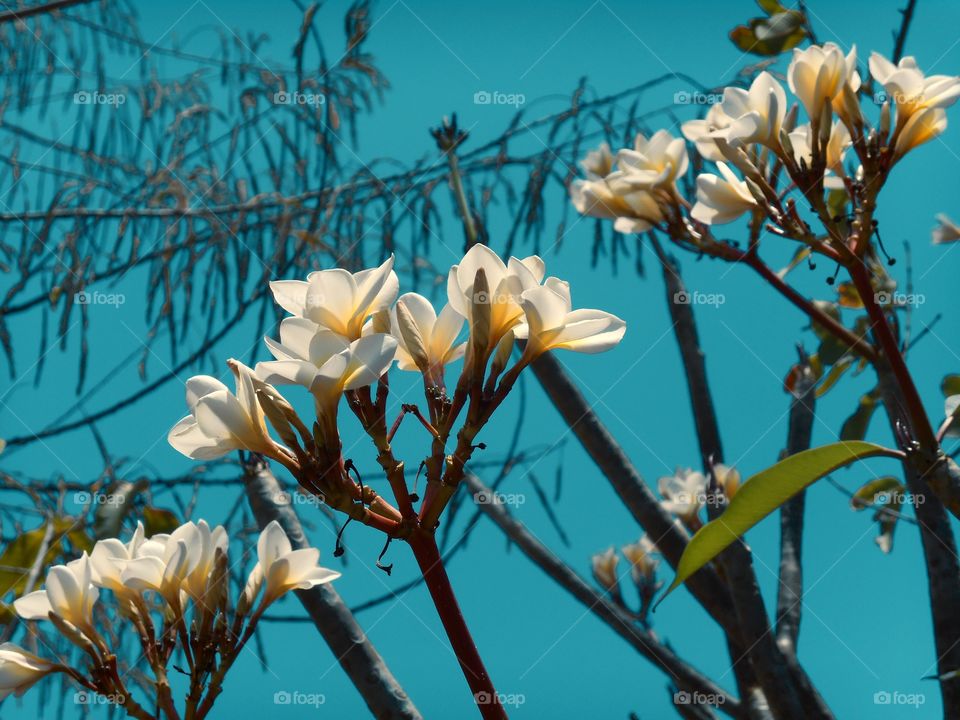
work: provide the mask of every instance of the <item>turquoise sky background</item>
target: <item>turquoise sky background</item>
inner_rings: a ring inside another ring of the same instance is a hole
[[[728,82],[749,61],[726,39],[726,30],[758,13],[754,3],[575,1],[520,3],[497,0],[469,5],[384,0],[377,5],[369,47],[392,84],[381,107],[361,120],[357,164],[388,155],[407,163],[436,153],[426,130],[454,110],[476,145],[497,136],[511,120],[513,108],[473,104],[477,90],[524,94],[528,119],[561,110],[582,75],[598,95],[607,95],[664,74],[691,75],[707,87]],[[940,716],[938,688],[920,679],[935,669],[924,569],[916,527],[901,523],[892,554],[884,557],[874,545],[875,525],[834,488],[820,482],[808,496],[801,659],[838,717],[931,718]],[[499,691],[525,698],[510,714],[517,717],[673,718],[667,679],[543,575],[484,520],[448,569],[467,619]],[[621,346],[605,355],[560,357],[651,486],[676,466],[697,466],[700,456],[659,275],[647,252],[648,277],[641,280],[624,264],[614,278],[608,262],[589,268],[593,224],[570,226],[561,246],[544,253],[549,272],[571,281],[575,306],[603,308],[627,319],[628,332]],[[803,315],[767,291],[749,270],[679,256],[690,289],[724,295],[724,305],[695,308],[728,460],[748,476],[774,462],[785,441],[789,399],[782,389],[783,376],[796,357],[795,342],[815,347]],[[527,410],[523,447],[564,445],[531,469],[548,488],[561,462],[565,481],[555,511],[570,539],[566,548],[536,500],[522,468],[510,476],[503,489],[527,498],[515,511],[531,530],[585,576],[591,553],[637,540],[638,528],[529,376],[525,382]],[[904,241],[911,243],[914,283],[926,299],[914,314],[915,331],[952,306],[960,254],[929,242],[935,213],[959,216],[960,120],[954,107],[946,134],[907,156],[883,192],[878,217],[887,247],[900,259]],[[365,706],[309,624],[271,624],[263,632],[266,663],[247,653],[230,675],[213,717],[362,717]],[[358,616],[370,637],[426,718],[470,717],[475,709],[426,592],[421,588]],[[186,46],[194,52],[212,54],[216,28],[267,33],[263,58],[287,63],[301,15],[292,4],[174,0],[140,7],[144,36],[166,46],[196,30]],[[184,412],[181,387],[173,384],[99,427],[114,452],[140,459],[127,473],[181,474],[191,463],[167,446],[165,432]],[[0,395],[0,436],[20,435],[50,423],[74,398],[76,338],[65,353],[52,352],[41,388],[29,376]],[[734,684],[721,634],[684,590],[664,602],[654,617],[656,631],[684,657],[731,689]],[[808,3],[818,39],[890,55],[901,2]],[[906,48],[926,73],[956,74],[960,65],[959,6],[945,0],[920,0]],[[381,536],[351,526],[347,564],[336,588],[355,605],[414,576],[414,560],[403,546],[391,547],[392,578],[374,568]],[[80,431],[1,456],[5,468],[86,480],[99,473],[101,462],[88,433]],[[941,377],[960,370],[956,316],[947,315],[908,358],[932,417],[942,414]],[[138,346],[144,306],[133,302],[92,313],[93,381],[100,381],[111,366]],[[814,443],[831,442],[873,378],[853,377],[819,403]],[[767,520],[748,536],[769,609],[774,603],[779,542],[777,520]],[[484,432],[491,453],[504,452],[520,403],[516,395],[498,412],[498,426]],[[456,261],[463,239],[455,217],[448,215],[433,258],[439,266]],[[790,278],[804,293],[826,298],[832,268],[823,263],[814,272],[798,271]],[[22,372],[28,368],[37,330],[22,316],[13,327]],[[227,491],[205,491],[198,515],[218,523],[233,502]],[[275,706],[277,691],[323,693],[327,702],[319,709]],[[835,474],[851,490],[877,473],[899,471],[887,460]],[[137,387],[134,375],[119,377],[88,403],[91,412]],[[333,531],[306,507],[300,516],[316,523],[311,537],[332,567]],[[925,703],[919,708],[876,706],[875,692],[924,693]],[[690,85],[677,79],[644,96],[644,107],[663,107]],[[221,344],[221,357],[246,356],[251,329],[237,331]],[[783,266],[793,249],[767,237],[762,255],[775,267]],[[498,250],[509,228],[507,214],[494,212],[488,230]],[[400,449],[415,458],[421,440],[410,425],[401,432]],[[21,707],[5,702],[3,717],[32,717],[35,707],[29,694]],[[876,416],[867,439],[891,443],[884,416]],[[327,34],[340,47],[339,4],[331,4]],[[117,290],[137,297],[145,278],[131,276]],[[287,615],[303,612],[292,596],[275,609]],[[678,119],[693,117],[694,107],[676,106]],[[549,224],[543,247],[551,247],[555,225]],[[903,260],[893,274],[903,282]],[[10,280],[0,274],[0,293]]]

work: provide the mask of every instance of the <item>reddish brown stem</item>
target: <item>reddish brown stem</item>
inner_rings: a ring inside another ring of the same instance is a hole
[[[930,452],[938,451],[939,445],[914,382],[899,346],[881,307],[876,302],[868,268],[861,262],[855,262],[849,268],[850,276],[859,294],[870,319],[873,333],[900,387],[915,437],[921,447]]]
[[[876,354],[874,349],[869,342],[853,333],[833,318],[821,311],[814,305],[784,281],[753,253],[745,253],[742,260],[754,270],[789,301],[806,314],[815,322],[826,329],[860,354],[871,361],[875,359]]]
[[[508,717],[484,665],[461,612],[433,535],[425,532],[416,532],[407,539],[414,554],[443,625],[482,717],[488,720],[502,720]]]

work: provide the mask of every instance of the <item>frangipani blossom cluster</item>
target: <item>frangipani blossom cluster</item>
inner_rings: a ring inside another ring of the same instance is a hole
[[[629,573],[637,592],[640,602],[638,618],[644,622],[654,599],[662,584],[657,578],[658,559],[659,551],[654,543],[647,535],[643,535],[637,542],[624,545],[619,550],[629,564]],[[627,609],[620,584],[621,574],[619,567],[620,557],[612,546],[603,552],[595,554],[591,559],[592,573],[595,580],[610,596],[613,601]]]
[[[292,589],[305,589],[334,580],[341,574],[318,566],[319,552],[311,548],[293,550],[284,531],[275,520],[262,531],[257,544],[257,561],[240,596],[232,599],[227,562],[229,539],[222,525],[212,528],[204,521],[187,522],[168,534],[157,534],[147,538],[141,523],[126,542],[116,538],[98,540],[89,555],[49,568],[43,587],[14,600],[14,610],[24,620],[51,622],[59,633],[82,651],[89,661],[84,668],[47,660],[9,642],[0,646],[0,699],[10,693],[20,694],[50,673],[66,673],[83,687],[113,700],[138,717],[152,717],[129,692],[116,663],[123,650],[110,644],[117,631],[103,632],[97,626],[105,616],[97,612],[98,603],[116,606],[118,620],[131,622],[139,638],[143,656],[154,672],[155,690],[151,706],[167,708],[172,701],[166,670],[177,649],[186,656],[193,683],[210,675],[208,700],[191,696],[187,701],[193,717],[203,717],[209,710],[225,674],[252,633],[266,608]]]
[[[398,462],[390,457],[390,440],[396,429],[386,427],[387,374],[395,361],[400,370],[421,373],[427,406],[424,412],[405,403],[403,413],[416,412],[433,437],[433,458],[428,464],[428,484],[454,486],[473,445],[468,444],[509,390],[521,370],[543,353],[557,348],[586,353],[602,352],[618,344],[625,332],[625,322],[604,310],[575,309],[568,283],[547,275],[544,261],[536,256],[503,260],[487,246],[477,243],[447,272],[446,303],[438,311],[427,297],[411,291],[402,295],[392,256],[376,267],[353,273],[339,268],[311,273],[305,281],[283,280],[270,283],[276,303],[290,314],[279,325],[279,339],[264,338],[272,359],[260,362],[252,369],[233,359],[228,363],[237,381],[235,395],[214,377],[198,376],[188,380],[186,396],[189,413],[170,430],[169,443],[189,457],[206,461],[237,449],[278,460],[296,476],[302,489],[355,518],[397,536],[402,513],[349,474],[350,460],[343,457],[337,416],[344,396],[377,447],[385,470],[397,472]],[[653,183],[666,182],[686,167],[657,161],[660,138],[638,148],[648,155],[624,157],[625,165],[647,165]],[[286,385],[300,385],[313,396],[315,418],[303,420],[277,388]],[[443,448],[463,407],[467,416],[451,461]],[[446,369],[462,359],[463,367],[451,393],[447,391]],[[683,149],[674,143],[662,151],[671,158]],[[525,347],[511,367],[514,346],[520,341]],[[274,428],[280,440],[272,439],[268,427]]]
[[[870,179],[872,194],[877,193],[890,169],[907,153],[941,134],[947,126],[946,111],[960,96],[960,77],[924,74],[913,57],[905,57],[895,65],[878,53],[871,53],[868,65],[880,107],[876,123],[872,126],[862,107],[864,95],[855,46],[846,52],[832,42],[795,49],[785,75],[791,96],[769,70],[759,73],[748,88],[726,87],[721,102],[712,105],[704,118],[682,123],[682,134],[705,160],[716,164],[716,172],[704,172],[696,177],[696,198],[688,201],[677,194],[677,181],[689,166],[685,142],[660,129],[649,138],[638,134],[635,147],[613,153],[605,144],[582,162],[587,178],[573,182],[570,189],[573,204],[583,215],[613,219],[616,231],[633,234],[660,227],[675,236],[686,234],[688,242],[702,246],[711,226],[733,222],[745,214],[771,221],[776,233],[812,244],[814,235],[795,211],[791,195],[804,196],[803,201],[829,222],[824,190],[844,191],[856,205],[862,201],[858,184]],[[777,180],[782,168],[790,178],[792,185],[778,191]],[[847,153],[856,154],[857,165],[846,167]],[[808,120],[799,123],[801,110]]]

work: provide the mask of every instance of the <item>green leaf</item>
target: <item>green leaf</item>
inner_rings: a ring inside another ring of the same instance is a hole
[[[32,530],[22,533],[9,543],[0,556],[0,598],[12,591],[16,597],[23,593],[29,573],[37,559],[46,531],[46,524]],[[60,557],[63,550],[61,541],[64,536],[76,530],[80,523],[77,518],[65,516],[53,519],[54,529],[46,552],[42,560],[38,583],[42,583],[47,567],[55,562]]]
[[[879,395],[879,388],[875,389],[861,396],[857,409],[844,421],[839,436],[842,441],[861,440],[865,437],[872,417],[878,405]]]
[[[945,397],[960,394],[960,375],[955,374],[951,374],[944,377],[941,383],[941,389],[942,393]]]
[[[734,28],[729,35],[732,42],[745,52],[763,56],[776,56],[798,46],[807,36],[803,14],[796,11],[773,12],[769,17],[751,19],[747,26],[739,26]]]
[[[878,502],[883,503],[890,496],[899,496],[906,492],[906,488],[895,476],[882,476],[867,482],[856,491],[851,498],[851,507],[856,510],[862,510]]]
[[[148,506],[143,509],[143,520],[146,537],[150,537],[159,533],[170,533],[180,525],[180,521],[172,511],[165,509],[152,506]]]
[[[895,451],[872,443],[856,441],[836,443],[794,454],[753,476],[742,485],[719,517],[703,526],[691,539],[679,561],[675,578],[663,598],[685,581],[760,521],[793,496],[827,474],[854,461],[875,456],[895,456]]]

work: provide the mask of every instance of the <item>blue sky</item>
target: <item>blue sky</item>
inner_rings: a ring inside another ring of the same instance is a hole
[[[512,108],[473,104],[476,91],[522,93],[528,118],[561,110],[582,75],[600,96],[664,75],[690,75],[706,86],[722,85],[749,62],[726,38],[726,30],[758,13],[752,2],[641,3],[609,0],[541,4],[494,1],[469,5],[384,0],[376,6],[369,48],[392,83],[382,106],[361,120],[357,164],[388,156],[407,162],[435,155],[426,129],[454,110],[477,144],[498,135],[511,119]],[[805,548],[807,589],[800,646],[801,659],[838,717],[938,717],[937,687],[919,679],[933,671],[934,657],[921,551],[915,526],[901,524],[892,555],[883,556],[874,545],[875,528],[866,514],[854,514],[842,493],[822,482],[809,493]],[[572,709],[599,717],[673,717],[665,678],[549,580],[484,521],[449,569],[470,626],[499,691],[524,697],[515,717],[569,717]],[[623,268],[614,278],[607,263],[589,268],[592,222],[570,226],[561,246],[543,254],[550,272],[570,281],[576,306],[603,308],[627,319],[628,333],[620,347],[604,355],[561,358],[650,485],[677,466],[696,466],[699,455],[677,351],[650,253],[646,280]],[[800,340],[814,347],[803,316],[764,288],[747,269],[680,257],[689,287],[725,296],[723,306],[695,308],[728,459],[747,476],[774,462],[785,441],[788,398],[780,385]],[[591,553],[637,540],[639,529],[544,398],[532,376],[526,379],[527,411],[522,440],[525,447],[563,445],[531,469],[548,486],[562,462],[564,489],[554,509],[571,541],[565,548],[533,495],[523,469],[512,474],[504,488],[527,498],[515,511],[534,533],[586,576]],[[914,282],[927,301],[914,314],[915,329],[948,309],[956,278],[956,250],[931,247],[929,235],[936,212],[960,215],[957,196],[960,126],[953,111],[947,133],[907,157],[882,193],[878,217],[887,246],[901,259],[905,240],[911,245]],[[327,701],[319,711],[333,717],[362,716],[361,700],[318,635],[307,625],[265,627],[265,665],[248,652],[229,677],[215,717],[269,713],[281,718],[312,717],[313,709],[274,706],[275,691],[322,693]],[[426,717],[470,717],[473,704],[425,591],[421,588],[358,616],[371,638]],[[144,36],[166,46],[185,36],[192,51],[212,53],[215,27],[267,33],[264,59],[286,61],[300,19],[292,4],[179,0],[140,6]],[[136,472],[179,473],[190,467],[164,440],[167,428],[183,414],[182,391],[173,384],[100,428],[115,451],[139,459]],[[654,617],[656,630],[683,656],[732,689],[733,680],[721,635],[684,590],[664,602]],[[52,421],[73,398],[76,340],[65,354],[52,353],[44,384],[35,390],[29,378],[11,389],[0,412],[0,435],[18,435]],[[890,55],[899,2],[809,3],[818,38]],[[336,587],[352,605],[400,584],[416,572],[405,547],[391,547],[392,578],[373,568],[381,543],[375,533],[351,527],[349,560]],[[956,29],[960,8],[946,1],[921,0],[906,48],[926,72],[957,74],[960,58]],[[0,458],[17,469],[89,479],[101,469],[88,435],[81,431]],[[940,378],[959,369],[956,317],[946,316],[910,356],[910,364],[932,417],[941,414]],[[133,303],[93,316],[94,380],[139,344],[143,306]],[[872,380],[867,374],[847,381],[819,404],[814,443],[830,442]],[[748,535],[769,608],[774,603],[778,557],[777,521],[770,519]],[[494,452],[505,449],[520,401],[513,396],[483,438]],[[805,294],[828,297],[825,279],[834,269],[822,263],[815,272],[798,271],[790,278]],[[448,217],[433,260],[452,263],[463,239],[454,217]],[[916,710],[875,706],[875,692],[924,693],[926,702]],[[211,490],[202,494],[199,515],[218,523],[231,503],[227,492]],[[897,472],[888,460],[835,475],[853,489],[877,472]],[[665,106],[689,84],[677,78],[643,97],[650,107]],[[89,402],[91,411],[135,387],[136,378],[122,378]],[[311,537],[332,565],[333,536],[317,516]],[[774,268],[785,263],[793,249],[768,239],[762,252]],[[221,345],[223,358],[247,351],[250,332],[241,330]],[[495,249],[510,228],[505,213],[493,213],[489,230]],[[27,320],[19,319],[21,364],[35,346]],[[883,416],[876,417],[868,439],[891,442]],[[399,446],[416,458],[418,437],[405,427]],[[131,277],[120,291],[136,295],[142,278]],[[295,615],[301,608],[291,597],[278,610]],[[336,12],[329,12],[331,39],[340,32]],[[678,119],[691,118],[692,107],[676,107]]]

